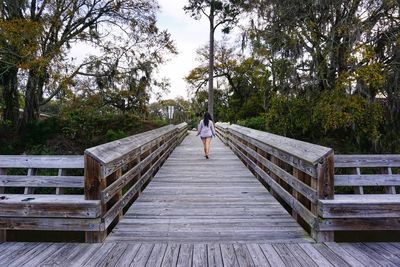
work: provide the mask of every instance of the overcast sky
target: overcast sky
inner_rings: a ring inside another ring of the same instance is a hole
[[[208,28],[209,28],[207,19],[203,18],[201,21],[196,21],[183,11],[183,7],[187,4],[188,0],[158,0],[161,7],[161,12],[158,17],[158,24],[161,29],[167,29],[171,34],[174,40],[179,54],[175,56],[173,56],[169,62],[160,68],[160,77],[164,76],[170,79],[171,84],[170,93],[163,98],[173,98],[180,96],[187,98],[186,82],[182,79],[189,74],[190,70],[197,66],[199,62],[196,62],[196,50],[201,46],[207,44],[209,37]]]

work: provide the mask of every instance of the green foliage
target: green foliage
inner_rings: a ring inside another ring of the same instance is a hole
[[[110,129],[106,131],[106,138],[108,141],[112,141],[120,139],[127,137],[127,135],[124,131],[120,130],[116,130]]]
[[[254,129],[265,131],[266,129],[267,121],[265,116],[259,116],[255,117],[252,117],[248,119],[244,120],[241,120],[237,121],[237,124]]]

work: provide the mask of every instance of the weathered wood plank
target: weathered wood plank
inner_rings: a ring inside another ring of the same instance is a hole
[[[192,265],[193,257],[193,253],[194,245],[192,244],[182,244],[180,248],[177,264],[177,267],[185,267],[190,266]]]
[[[400,185],[400,174],[384,175],[386,174],[369,174],[357,175],[335,175],[335,186],[396,186]]]
[[[223,266],[223,263],[221,251],[219,244],[212,243],[207,245],[208,264],[209,267],[216,267]],[[198,266],[203,266],[201,265],[195,265]]]
[[[194,244],[193,251],[193,265],[191,266],[195,267],[206,266],[207,264],[207,246],[204,244]]]
[[[0,200],[0,217],[52,217],[75,218],[97,218],[100,214],[100,201],[84,200],[83,196],[75,195],[37,195],[5,194],[3,199]]]
[[[222,258],[223,260],[224,266],[234,266],[239,267],[239,263],[236,257],[234,248],[232,244],[222,244],[220,245]]]
[[[179,252],[180,246],[179,244],[168,244],[164,257],[163,261],[161,266],[165,267],[176,266],[178,259]]]
[[[0,187],[51,187],[74,188],[83,188],[84,184],[84,176],[29,176],[7,175],[0,175]]]
[[[0,155],[0,168],[26,168],[49,169],[60,169],[58,168],[67,169],[84,169],[84,163],[83,156],[67,155],[44,156],[40,155]]]
[[[400,167],[400,154],[387,155],[389,154],[384,155],[380,154],[379,155],[375,155],[369,154],[371,155],[335,155],[335,167],[338,168],[366,167]]]
[[[146,264],[146,266],[151,267],[157,267],[161,266],[166,250],[167,246],[167,244],[155,244],[153,249]],[[122,264],[121,266],[123,266]]]

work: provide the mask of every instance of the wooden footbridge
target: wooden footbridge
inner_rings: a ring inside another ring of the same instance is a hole
[[[400,155],[334,155],[332,149],[234,125],[217,124],[218,139],[213,140],[209,161],[202,156],[201,143],[193,131],[188,133],[186,123],[175,126],[168,126],[85,150],[85,156],[0,156],[0,241],[0,266],[400,266],[400,199],[399,195],[400,175]],[[391,242],[369,243],[334,243],[336,234],[351,232],[361,235],[374,230],[379,235],[383,230],[391,232]],[[54,236],[64,236],[64,243],[54,243]],[[16,242],[31,241],[37,231],[41,242]],[[372,185],[376,194],[368,194]]]

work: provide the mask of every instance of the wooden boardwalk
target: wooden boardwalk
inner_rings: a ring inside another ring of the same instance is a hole
[[[268,192],[231,150],[218,139],[213,139],[209,161],[203,157],[201,140],[192,132],[174,151],[147,187],[107,238],[105,242],[150,242],[203,243],[207,242],[228,243],[264,243],[283,242],[290,243],[313,242],[309,236]]]
[[[84,244],[36,243],[0,243],[0,266],[18,267],[61,266],[69,267],[74,266],[119,266],[123,267],[132,266],[138,267],[145,266],[153,267],[160,266],[180,266],[184,267],[197,266],[282,266],[306,267],[321,266],[327,267],[366,266],[370,267],[377,266],[400,266],[400,243],[330,243],[268,244],[213,244],[139,243],[123,243]]]

